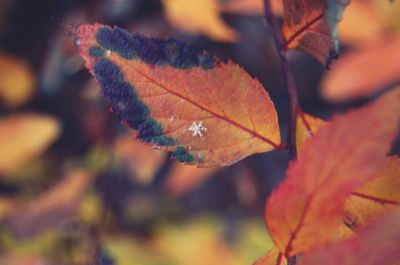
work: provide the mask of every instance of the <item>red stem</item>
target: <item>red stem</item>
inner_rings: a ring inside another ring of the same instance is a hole
[[[271,27],[273,31],[273,37],[277,48],[281,63],[282,71],[284,75],[289,97],[289,116],[288,137],[287,141],[289,154],[291,160],[295,159],[297,155],[296,144],[296,130],[297,110],[299,110],[297,91],[293,74],[290,68],[285,43],[280,26],[279,27],[276,17],[272,14],[271,4],[270,0],[264,0],[264,6],[265,16]]]

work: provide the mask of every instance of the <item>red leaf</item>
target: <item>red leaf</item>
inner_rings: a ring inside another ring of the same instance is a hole
[[[392,141],[397,131],[400,114],[400,87],[367,106],[334,118],[330,123],[323,127],[311,138],[307,140],[297,161],[291,164],[288,170],[286,179],[273,193],[267,202],[266,211],[266,221],[273,239],[280,251],[288,257],[304,252],[327,243],[335,237],[335,233],[340,223],[345,200],[353,190],[373,178],[375,173],[383,163]]]
[[[360,231],[360,233],[356,236],[331,246],[328,246],[306,255],[301,258],[298,265],[318,265],[322,264],[327,265],[361,265],[395,265],[400,259],[400,253],[399,249],[400,243],[400,210],[398,207],[396,210],[380,219],[370,224]]]

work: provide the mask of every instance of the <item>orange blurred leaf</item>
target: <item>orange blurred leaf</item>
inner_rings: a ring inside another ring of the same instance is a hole
[[[114,145],[114,151],[117,157],[123,160],[123,161],[127,166],[130,170],[133,176],[138,183],[146,185],[151,183],[153,179],[165,160],[165,154],[159,151],[149,148],[138,141],[134,141],[132,136],[128,135],[125,135],[118,138]]]
[[[71,170],[62,180],[49,190],[35,198],[25,205],[17,209],[6,218],[6,223],[17,236],[25,238],[39,233],[50,228],[58,225],[63,221],[74,214],[78,209],[79,205],[82,200],[85,191],[91,183],[93,176],[88,172],[81,170]]]
[[[218,41],[232,42],[238,40],[238,34],[225,23],[220,16],[218,3],[214,0],[193,0],[189,1],[185,0],[163,0],[167,19],[173,26],[183,31],[194,34],[203,33],[213,40]]]
[[[52,117],[38,114],[14,114],[0,119],[0,144],[2,151],[0,154],[0,174],[8,174],[24,165],[26,163],[38,156],[57,138],[60,132],[60,125],[58,121]]]
[[[342,21],[339,25],[339,37],[342,42],[352,45],[358,46],[362,46],[370,42],[378,41],[379,39],[383,38],[386,26],[385,20],[380,17],[377,8],[376,9],[372,3],[374,1],[358,0],[352,0],[350,4],[347,8]]]
[[[136,136],[139,140],[162,150],[173,151],[172,157],[179,161],[206,167],[229,165],[254,153],[266,152],[280,147],[280,133],[275,107],[259,81],[252,78],[242,69],[231,62],[225,63],[206,53],[200,53],[186,45],[174,40],[163,41],[145,38],[137,34],[132,35],[121,29],[108,27],[97,24],[80,26],[78,30],[81,54],[86,61],[86,66],[101,84],[103,93],[112,105],[112,111],[126,124],[137,131]]]
[[[254,261],[253,265],[288,265],[287,259],[284,256],[279,250],[279,249],[275,247],[271,250],[264,256],[260,258],[255,262]]]
[[[179,163],[175,163],[172,168],[168,175],[166,185],[167,190],[172,194],[177,197],[181,197],[186,193],[190,191],[214,175],[214,173],[219,169],[215,168],[197,168],[192,166],[186,165]]]
[[[397,206],[397,209],[372,223],[363,229],[355,236],[331,246],[327,246],[307,254],[303,256],[299,261],[298,265],[339,265],[383,265],[395,265],[400,259],[400,253],[399,249],[400,243],[400,210]]]
[[[387,159],[382,169],[377,173],[373,179],[356,190],[352,192],[350,197],[346,200],[345,209],[345,217],[344,221],[351,229],[356,229],[364,225],[372,219],[394,208],[398,205],[400,205],[400,158],[393,156]]]
[[[4,53],[0,53],[0,98],[7,107],[14,108],[19,106],[29,100],[33,94],[35,86],[35,78],[34,74],[29,66],[23,61],[19,59]]]
[[[338,101],[351,100],[360,97],[365,97],[391,84],[400,80],[400,33],[397,36],[389,40],[386,39],[370,45],[364,46],[358,50],[349,53],[345,55],[337,62],[332,66],[332,70],[326,74],[322,84],[322,93],[325,98],[334,101]]]
[[[298,159],[289,166],[286,179],[273,192],[266,205],[266,221],[272,237],[280,251],[287,257],[302,253],[326,243],[333,239],[340,223],[345,200],[352,191],[373,178],[375,173],[383,163],[392,141],[397,132],[400,115],[400,87],[365,107],[347,113],[347,114],[335,117],[330,123],[323,127],[311,138],[306,142]]]
[[[263,0],[230,0],[230,1],[222,3],[220,8],[222,12],[226,12],[233,13],[249,15],[263,15],[264,13],[264,5]],[[273,13],[278,16],[282,16],[283,14],[283,9],[282,0],[271,0],[271,8]]]

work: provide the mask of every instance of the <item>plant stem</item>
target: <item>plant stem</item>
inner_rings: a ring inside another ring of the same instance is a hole
[[[288,146],[289,156],[291,160],[295,159],[297,155],[296,144],[296,128],[297,112],[300,108],[298,102],[297,89],[295,83],[294,77],[289,64],[287,53],[285,46],[285,42],[283,37],[281,29],[279,26],[276,18],[272,12],[270,0],[264,0],[265,16],[272,29],[273,33],[273,37],[277,48],[281,63],[282,71],[284,75],[285,82],[287,87],[289,100],[289,117],[288,136],[287,140]]]

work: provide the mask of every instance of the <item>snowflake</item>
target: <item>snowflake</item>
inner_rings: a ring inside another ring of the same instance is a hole
[[[195,120],[188,129],[192,134],[193,137],[197,135],[200,135],[198,136],[203,137],[203,132],[206,132],[207,130],[208,129],[204,126],[203,125],[201,121],[198,124]]]

